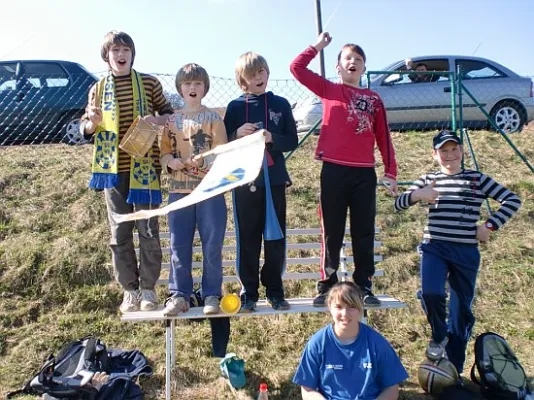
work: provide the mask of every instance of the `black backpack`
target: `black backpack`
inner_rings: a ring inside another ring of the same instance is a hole
[[[519,361],[504,338],[497,334],[492,332],[487,332],[478,336],[475,343],[475,362],[471,370],[471,380],[479,386],[484,397],[490,400],[520,400],[525,399],[530,392],[528,385],[528,381],[524,370]],[[475,371],[479,374],[477,379]]]
[[[108,352],[104,343],[98,339],[91,337],[86,337],[67,344],[58,352],[57,356],[50,355],[39,372],[29,381],[25,385],[22,389],[8,394],[7,399],[19,394],[28,394],[37,395],[46,394],[63,399],[73,399],[88,400],[95,399],[98,392],[90,383],[95,372],[108,372],[109,363]]]

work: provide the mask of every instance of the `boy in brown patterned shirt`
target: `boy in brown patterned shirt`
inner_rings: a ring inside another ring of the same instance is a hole
[[[179,70],[176,79],[177,90],[184,100],[184,108],[169,117],[161,141],[161,162],[163,169],[170,174],[169,204],[186,196],[194,190],[206,174],[213,160],[209,157],[203,158],[201,154],[221,144],[228,143],[224,123],[217,112],[202,105],[202,100],[209,89],[209,77],[205,69],[196,64],[187,64]],[[189,310],[189,300],[193,291],[192,266],[192,249],[194,234],[197,227],[201,238],[203,255],[202,292],[205,314],[215,314],[219,312],[222,282],[222,250],[226,227],[227,211],[224,196],[222,194],[185,208],[173,211],[168,216],[171,245],[171,268],[169,278],[169,289],[172,296],[167,300],[164,315],[175,315]]]

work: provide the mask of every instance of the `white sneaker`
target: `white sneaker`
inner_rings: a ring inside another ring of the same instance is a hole
[[[214,296],[207,296],[204,301],[204,304],[203,313],[207,315],[214,314],[218,314],[220,309],[220,301],[218,297]]]
[[[163,316],[175,316],[182,312],[187,312],[189,309],[189,303],[184,297],[178,296],[172,296],[167,299],[165,303],[165,307],[163,311]]]
[[[446,346],[448,342],[448,337],[446,337],[441,343],[437,343],[433,340],[431,340],[426,350],[425,356],[431,361],[437,361],[441,359],[442,358],[447,358],[446,350]]]
[[[120,306],[120,311],[123,313],[130,312],[139,311],[140,306],[139,299],[139,291],[137,290],[130,291],[126,290],[123,296],[123,300]]]
[[[152,311],[156,309],[158,305],[157,296],[154,290],[142,289],[141,288],[140,301],[140,309],[143,311]]]

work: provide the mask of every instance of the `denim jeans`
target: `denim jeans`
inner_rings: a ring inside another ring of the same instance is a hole
[[[170,234],[171,250],[171,268],[169,278],[169,290],[173,296],[182,296],[189,299],[193,291],[192,264],[194,229],[198,228],[199,233],[202,244],[203,263],[202,280],[202,290],[203,298],[210,296],[221,296],[223,275],[222,270],[222,248],[225,235],[227,216],[227,210],[224,195],[219,195],[188,207],[170,212],[168,216],[168,222]],[[175,202],[188,194],[176,193],[169,193],[169,203]]]
[[[438,240],[431,240],[422,244],[421,275],[422,287],[421,294],[423,307],[432,330],[432,337],[435,342],[442,342],[446,336],[449,340],[446,349],[449,359],[455,366],[460,374],[463,370],[466,348],[475,322],[475,318],[472,311],[472,304],[474,299],[476,281],[480,263],[480,255],[477,245],[457,243]],[[447,281],[450,289],[450,294],[447,314],[447,302],[446,285]]]

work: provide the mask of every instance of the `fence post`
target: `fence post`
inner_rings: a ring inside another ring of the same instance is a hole
[[[449,75],[450,80],[451,84],[451,127],[452,131],[456,132],[456,76],[455,72],[451,72]]]
[[[462,87],[461,85],[462,81],[461,66],[457,64],[456,71],[456,75],[458,86],[458,112],[459,120],[458,129],[460,133],[460,140],[463,145],[464,141],[463,117],[463,99]],[[462,157],[461,164],[462,170],[465,166],[465,159],[466,158]],[[469,150],[472,150],[471,145]],[[472,154],[474,157],[474,152]],[[478,171],[478,166],[477,169]]]

